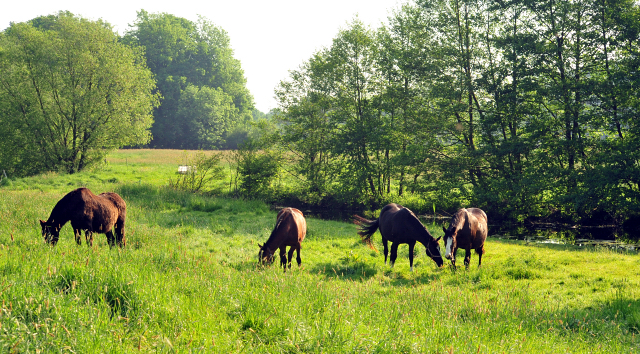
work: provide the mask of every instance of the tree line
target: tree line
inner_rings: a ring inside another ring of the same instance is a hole
[[[267,116],[255,110],[239,61],[234,58],[226,32],[203,18],[195,22],[167,14],[151,14],[141,10],[132,30],[119,37],[107,22],[87,20],[66,12],[14,24],[0,33],[0,167],[15,175],[30,175],[57,169],[73,173],[101,160],[110,149],[126,146],[191,149],[233,148],[249,137],[234,155],[234,189],[248,196],[329,206],[371,206],[397,200],[422,211],[437,207],[446,210],[472,205],[483,208],[492,216],[509,220],[544,219],[587,223],[620,222],[640,213],[638,200],[640,147],[638,113],[640,13],[637,3],[629,0],[563,1],[499,0],[414,0],[392,11],[386,24],[372,30],[356,18],[338,32],[331,45],[316,52],[276,87],[279,109]],[[288,178],[284,186],[275,179]]]
[[[234,58],[227,32],[201,17],[196,23],[168,14],[150,14],[142,9],[130,31],[122,37],[113,32],[111,25],[101,20],[91,21],[67,12],[41,17],[22,23],[13,23],[0,34],[0,163],[0,167],[12,176],[26,176],[48,171],[77,172],[101,160],[111,150],[125,146],[145,146],[176,149],[207,149],[233,147],[246,138],[252,119],[262,116],[254,108],[239,61]]]
[[[640,92],[640,12],[637,3],[626,0],[570,1],[544,0],[417,0],[392,11],[387,24],[373,30],[356,18],[337,33],[331,45],[316,52],[276,88],[280,106],[277,116],[278,133],[265,135],[258,146],[266,153],[278,152],[297,182],[294,193],[306,202],[321,204],[335,201],[348,205],[419,199],[424,210],[433,205],[454,211],[457,206],[479,206],[496,218],[509,220],[548,219],[588,223],[619,222],[640,211],[638,190],[640,181],[640,142],[638,112]]]

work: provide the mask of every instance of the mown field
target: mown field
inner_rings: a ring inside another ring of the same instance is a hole
[[[470,270],[439,268],[424,253],[424,246],[416,247],[416,270],[410,273],[406,245],[401,246],[395,269],[384,265],[383,255],[362,245],[352,224],[310,218],[302,252],[302,267],[285,272],[277,266],[263,268],[257,265],[257,243],[267,240],[277,213],[260,201],[235,200],[173,191],[165,186],[180,162],[182,151],[121,150],[110,155],[102,167],[74,175],[50,174],[3,183],[0,194],[0,351],[11,353],[123,353],[127,352],[228,353],[370,353],[627,353],[640,351],[640,257],[636,252],[488,239],[481,270],[474,253]],[[83,185],[97,193],[116,190],[127,202],[126,249],[108,249],[104,235],[96,235],[93,248],[75,245],[70,224],[63,227],[58,245],[52,249],[42,241],[38,219],[46,219],[56,202],[67,192]],[[443,235],[440,226],[426,225],[435,237]],[[373,238],[381,250],[378,233]],[[462,265],[463,251],[456,262]]]

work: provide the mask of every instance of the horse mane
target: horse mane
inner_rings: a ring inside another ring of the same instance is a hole
[[[408,212],[409,210],[410,215],[409,219],[408,224],[410,227],[414,228],[414,232],[419,233],[423,231],[425,231],[427,236],[433,238],[433,237],[428,230],[415,214],[414,215],[413,211],[407,209]]]

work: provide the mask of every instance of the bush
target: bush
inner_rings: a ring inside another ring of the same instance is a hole
[[[210,182],[221,179],[223,172],[223,168],[220,164],[221,154],[213,154],[209,156],[205,155],[204,152],[198,152],[194,156],[190,156],[185,153],[183,160],[188,168],[184,173],[177,172],[177,177],[169,179],[169,185],[173,188],[177,190],[192,192],[197,192],[202,190],[208,186]]]
[[[238,171],[240,178],[240,189],[245,195],[250,196],[263,195],[267,193],[273,179],[277,176],[279,167],[278,158],[273,152],[261,152],[249,150],[242,150],[239,152]]]
[[[282,156],[276,151],[269,148],[269,142],[261,140],[249,139],[242,144],[239,149],[228,155],[228,161],[231,167],[232,171],[235,170],[235,175],[233,175],[230,184],[235,193],[239,193],[251,199],[267,197],[272,193],[271,187],[272,182],[278,175],[282,159]]]

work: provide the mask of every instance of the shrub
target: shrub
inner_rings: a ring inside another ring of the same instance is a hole
[[[221,154],[213,154],[209,156],[205,155],[204,152],[197,152],[194,156],[190,156],[184,153],[184,160],[189,168],[183,173],[177,172],[175,178],[169,178],[169,184],[173,189],[191,192],[197,192],[202,190],[208,186],[210,182],[221,179],[223,172],[223,168],[220,164],[221,158]]]

